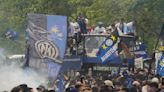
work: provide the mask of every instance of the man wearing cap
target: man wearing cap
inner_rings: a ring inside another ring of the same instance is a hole
[[[104,83],[106,85],[106,87],[107,85],[109,90],[113,90],[115,88],[112,81],[110,80],[105,80]]]
[[[114,87],[113,82],[110,80],[105,80],[104,82],[104,86],[102,86],[99,92],[113,92],[114,90],[113,91]]]

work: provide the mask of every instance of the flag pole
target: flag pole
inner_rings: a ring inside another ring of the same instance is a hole
[[[155,47],[154,51],[155,50],[157,49],[157,46],[159,42],[160,37],[163,36],[164,36],[164,19],[163,17],[161,30],[160,33],[158,35],[157,41]]]
[[[161,32],[158,34],[158,38],[157,38],[156,45],[155,45],[155,48],[153,54],[157,48],[159,42]],[[161,30],[162,31],[162,30]]]

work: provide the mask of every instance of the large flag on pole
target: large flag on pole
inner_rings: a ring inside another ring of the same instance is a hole
[[[110,36],[105,39],[102,43],[99,48],[99,51],[97,53],[97,58],[103,63],[108,62],[106,61],[110,61],[114,59],[118,56],[117,47],[118,49],[118,43],[120,42],[119,37],[118,39],[115,35],[111,34]]]
[[[36,14],[28,14],[28,23],[27,30],[29,37],[28,41],[29,45],[29,53],[30,57],[29,62],[29,66],[38,70],[40,70],[47,73],[48,77],[53,78],[55,79],[57,76],[62,65],[66,47],[67,31],[67,17],[65,16],[50,15]],[[56,72],[53,72],[54,71]]]
[[[157,67],[157,71],[156,69],[157,74],[162,75],[160,76],[164,76],[164,52],[162,52],[162,53],[159,59],[158,58]]]

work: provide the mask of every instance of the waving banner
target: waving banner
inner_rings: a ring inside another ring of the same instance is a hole
[[[118,46],[118,44],[120,41],[116,36],[112,34],[113,35],[111,35],[104,40],[106,41],[103,41],[103,42],[99,48],[99,51],[97,53],[97,57],[102,63],[113,60],[114,59],[118,56],[117,50]]]
[[[48,77],[55,78],[56,78],[63,62],[66,46],[67,32],[67,17],[65,16],[50,15],[36,14],[28,14],[28,22],[27,31],[29,38],[27,42],[29,46],[29,67],[35,68],[36,69],[47,73]],[[55,73],[53,72],[51,71],[55,71]]]

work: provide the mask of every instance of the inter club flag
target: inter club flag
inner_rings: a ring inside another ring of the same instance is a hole
[[[106,61],[110,61],[114,59],[118,56],[117,50],[119,41],[121,41],[114,35],[112,34],[104,40],[99,48],[99,50],[96,55],[99,60],[103,63],[108,62]]]
[[[67,34],[67,17],[65,16],[52,15],[36,14],[28,14],[28,22],[27,31],[29,38],[28,36],[29,50],[29,66],[38,70],[42,70],[43,72],[47,73],[48,77],[54,78],[55,79],[59,72],[62,64],[66,48]]]
[[[162,54],[159,59],[157,65],[157,74],[162,75],[160,76],[164,76],[164,52],[162,52]]]

